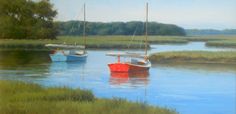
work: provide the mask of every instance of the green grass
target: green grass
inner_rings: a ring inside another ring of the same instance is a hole
[[[134,36],[136,37],[130,36],[89,36],[86,38],[87,42],[87,48],[106,49],[112,49],[110,48],[117,49],[139,49],[144,48],[144,41],[145,37],[143,36]],[[1,39],[0,42],[0,49],[18,49],[43,50],[47,50],[44,45],[49,43],[64,44],[62,43],[71,44],[84,44],[84,41],[82,37],[78,36],[60,36],[55,40],[21,40],[5,39]],[[181,37],[161,36],[149,36],[148,38],[148,42],[151,43],[179,43],[187,43],[187,40],[182,39]]]
[[[139,49],[144,48],[144,42],[145,36],[93,36],[89,36],[85,39],[87,39],[87,48],[94,49]],[[228,47],[232,47],[234,48],[236,44],[236,36],[234,35],[219,35],[217,36],[149,36],[148,39],[148,43],[151,44],[185,44],[191,41],[202,41],[207,42],[207,46],[215,46]],[[84,41],[83,42],[83,37],[79,36],[60,36],[55,40],[22,40],[4,39],[0,39],[0,49],[17,49],[44,50],[48,50],[44,45],[49,43],[64,44],[62,43],[71,44],[78,44],[83,45]]]
[[[174,63],[163,63],[153,64],[152,67],[160,67],[160,66],[164,68],[175,68],[177,70],[194,70],[195,72],[204,70],[204,71],[217,73],[228,72],[236,73],[236,69],[235,64],[226,64],[228,65],[224,64],[225,65],[219,64],[211,64],[205,63],[207,64],[201,63],[195,63],[193,64],[184,62],[180,63],[172,62]]]
[[[117,98],[110,99],[99,99],[94,96],[91,91],[85,90],[65,88],[66,87],[56,88],[44,88],[38,85],[34,84],[28,84],[20,82],[4,81],[0,81],[0,113],[3,114],[62,114],[66,114],[64,113],[71,114],[176,114],[175,111],[169,109],[151,106],[144,103],[137,103],[129,102],[125,100]]]
[[[208,46],[221,47],[227,47],[232,48],[236,48],[236,39],[227,39],[229,40],[225,40],[221,41],[223,40],[215,41],[209,41],[205,44]]]
[[[222,51],[218,52],[200,51],[180,51],[176,52],[165,52],[152,54],[150,57],[151,62],[156,63],[211,63],[228,64],[236,64],[236,52],[234,51]]]
[[[64,44],[74,44],[83,45],[84,43],[84,41],[82,37],[64,36],[60,36],[62,37],[59,37],[55,40],[16,40],[8,39],[4,40],[0,40],[0,48],[3,49],[22,49],[39,50],[48,50],[44,45],[49,43]],[[128,46],[131,49],[135,49],[142,48],[144,47],[144,43],[136,41],[132,42],[128,41],[129,40],[125,40],[124,41],[125,37],[120,37],[116,36],[111,38],[106,36],[107,37],[97,36],[89,36],[87,39],[87,48],[95,48],[104,49],[115,48],[119,49],[120,48],[124,49],[128,49]]]
[[[184,36],[149,36],[148,38],[148,42],[154,44],[184,44],[188,43],[188,39],[187,41]],[[142,40],[145,39],[145,36],[136,36],[134,39],[134,41]]]
[[[186,40],[191,41],[202,41],[206,42],[207,47],[208,46],[215,47],[225,47],[236,48],[236,36],[234,35],[214,35],[210,36],[197,36],[186,38]]]
[[[205,41],[203,42],[212,41],[222,41],[227,40],[236,39],[236,35],[205,35],[201,36],[190,36],[185,38],[185,40],[192,41]]]

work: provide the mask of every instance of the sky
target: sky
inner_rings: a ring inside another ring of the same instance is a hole
[[[152,21],[162,23],[171,24],[175,24],[182,27],[186,29],[236,29],[236,0],[51,0],[51,2],[54,6],[54,7],[58,12],[56,19],[58,21],[79,20],[83,20],[83,4],[86,3],[86,20],[94,22],[115,22],[120,21],[118,22],[139,21],[145,21],[145,5],[147,1],[149,4],[149,21]]]

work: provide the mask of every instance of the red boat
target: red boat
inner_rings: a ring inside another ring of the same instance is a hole
[[[129,53],[109,53],[106,55],[111,56],[116,56],[118,57],[118,61],[116,63],[112,63],[108,64],[109,67],[111,72],[139,72],[148,71],[151,66],[151,64],[146,55],[137,54]],[[125,57],[126,59],[126,61],[122,62],[120,61],[120,57]],[[127,59],[128,57],[128,61]]]
[[[111,72],[133,72],[144,71],[148,71],[151,66],[151,64],[148,58],[147,51],[147,40],[148,34],[147,30],[148,22],[148,4],[147,2],[146,9],[146,23],[145,42],[145,54],[129,53],[110,53],[106,55],[111,56],[117,56],[118,58],[118,62],[108,64],[109,67]],[[121,62],[120,59],[120,57],[125,57],[129,59],[128,61]]]

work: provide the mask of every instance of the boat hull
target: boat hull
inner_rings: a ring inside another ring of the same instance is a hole
[[[58,52],[59,53],[50,54],[50,57],[53,62],[64,62],[79,61],[85,61],[87,57],[87,54],[79,55],[65,55],[64,53]]]
[[[62,53],[57,53],[53,54],[50,54],[50,57],[51,61],[56,62],[62,62],[67,61],[67,56],[66,56]]]
[[[86,55],[68,55],[67,57],[67,61],[85,61],[87,57],[87,53]]]
[[[146,66],[136,65],[125,63],[110,63],[112,64],[108,64],[109,68],[111,72],[135,72],[148,71],[150,67],[145,65]]]

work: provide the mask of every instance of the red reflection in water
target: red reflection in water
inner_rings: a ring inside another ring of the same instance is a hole
[[[125,84],[136,85],[147,85],[149,80],[148,81],[149,73],[148,71],[141,71],[143,72],[139,72],[125,73],[111,72],[110,77],[110,84],[113,85],[121,85]]]

